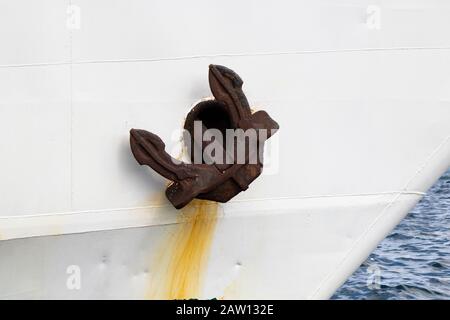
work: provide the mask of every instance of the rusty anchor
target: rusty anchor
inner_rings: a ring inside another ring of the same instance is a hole
[[[220,202],[226,202],[245,189],[261,174],[263,165],[262,155],[265,141],[278,130],[279,125],[263,110],[252,113],[245,95],[242,90],[243,81],[235,72],[223,66],[217,65],[209,65],[209,83],[214,99],[200,102],[191,110],[187,116],[184,127],[190,138],[184,138],[193,163],[185,163],[172,158],[165,150],[165,144],[156,134],[140,129],[130,129],[130,143],[132,152],[139,165],[147,165],[172,182],[166,189],[166,195],[169,201],[178,209],[182,208],[195,198],[210,200]],[[213,141],[195,141],[195,123],[199,120],[201,124],[202,135],[209,129],[215,129],[224,134],[239,129],[243,132],[254,131],[258,143],[256,149],[249,148],[249,142],[245,135],[235,136],[222,144],[224,159],[230,157],[231,162],[208,159],[204,151]],[[244,161],[237,161],[238,143],[242,143],[245,147],[245,154],[240,158]],[[200,151],[200,163],[195,162],[195,155],[196,151]],[[233,147],[231,153],[227,149],[228,144]]]

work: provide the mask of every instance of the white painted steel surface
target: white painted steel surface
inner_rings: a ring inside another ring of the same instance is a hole
[[[129,128],[144,128],[159,134],[166,142],[173,140],[173,131],[182,127],[183,117],[196,100],[210,95],[207,79],[207,67],[210,63],[227,65],[243,76],[245,92],[252,106],[265,109],[281,124],[270,170],[230,203],[222,206],[213,240],[202,298],[327,298],[350,275],[450,164],[450,4],[443,0],[387,1],[193,1],[175,4],[165,1],[70,1],[0,1],[0,120],[0,194],[0,298],[143,298],[151,278],[150,259],[161,239],[175,228],[179,212],[170,207],[162,195],[166,181],[136,163],[129,150],[128,135]],[[68,265],[79,265],[82,271],[82,290],[68,290],[66,285]],[[381,14],[374,18],[373,7]]]

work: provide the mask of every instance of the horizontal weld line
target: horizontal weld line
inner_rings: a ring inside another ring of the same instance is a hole
[[[72,215],[76,215],[94,213],[106,213],[110,212],[131,211],[136,210],[155,209],[159,208],[170,207],[169,203],[168,205],[154,206],[127,207],[123,208],[100,209],[86,210],[79,211],[63,212],[55,212],[34,214],[26,215],[4,216],[0,216],[0,220],[3,219],[18,219],[25,218],[53,216]]]
[[[69,62],[71,61],[49,62],[22,64],[0,65],[0,68],[13,68],[36,67],[72,65],[96,64],[119,63],[159,62],[170,61],[189,60],[207,58],[230,57],[282,56],[289,55],[316,54],[339,53],[367,52],[400,51],[436,50],[449,50],[450,47],[394,47],[392,48],[369,48],[339,49],[317,50],[294,51],[290,52],[267,52],[245,53],[230,53],[203,55],[181,56],[177,57],[157,58],[129,59],[94,60],[77,61]]]
[[[427,193],[418,191],[393,191],[391,192],[368,193],[352,194],[328,195],[318,195],[294,197],[287,197],[265,198],[260,198],[244,200],[233,200],[229,203],[238,202],[263,201],[280,200],[286,200],[309,199],[333,198],[357,197],[371,196],[386,195],[394,195],[392,194],[401,195],[416,195],[423,196]]]
[[[368,193],[352,194],[330,195],[325,195],[290,197],[262,198],[251,199],[235,200],[230,201],[229,203],[238,203],[258,201],[294,200],[309,199],[334,198],[357,197],[387,195],[399,194],[402,195],[417,195],[422,196],[427,193],[416,191],[393,191],[391,192]],[[131,207],[120,208],[102,209],[88,210],[68,212],[62,212],[46,213],[26,215],[4,216],[0,216],[0,220],[5,219],[14,219],[35,218],[53,216],[58,216],[77,215],[93,213],[104,213],[126,211],[130,211],[150,209],[168,208],[172,208],[171,204],[166,204],[168,205]]]

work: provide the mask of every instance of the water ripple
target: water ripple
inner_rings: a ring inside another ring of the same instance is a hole
[[[334,295],[331,299],[450,299],[450,169],[434,185],[424,197],[407,216],[376,249],[360,267]]]

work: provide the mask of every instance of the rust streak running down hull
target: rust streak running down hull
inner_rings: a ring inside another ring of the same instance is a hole
[[[182,209],[182,213],[180,216],[180,223],[176,231],[163,244],[158,255],[153,262],[153,268],[154,272],[151,278],[150,288],[147,298],[156,299],[183,299],[200,298],[202,287],[202,279],[207,263],[216,225],[218,212],[218,204],[214,202],[203,200],[194,200],[189,205]]]

